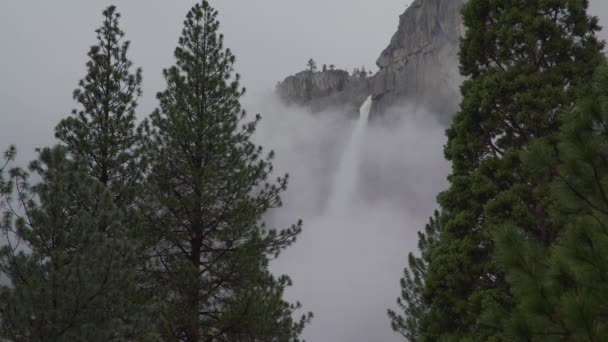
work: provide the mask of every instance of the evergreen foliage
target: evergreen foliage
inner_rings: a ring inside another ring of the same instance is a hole
[[[560,133],[557,155],[554,148],[545,141],[538,141],[524,156],[525,166],[536,174],[547,168],[554,159],[558,158],[557,176],[551,188],[551,195],[555,200],[549,212],[552,220],[560,223],[564,228],[559,234],[556,242],[547,248],[528,236],[523,234],[514,226],[507,226],[497,233],[498,260],[506,266],[507,274],[518,306],[504,326],[510,338],[517,340],[538,341],[602,341],[608,339],[608,327],[606,320],[608,313],[608,209],[608,97],[608,67],[605,63],[598,69],[592,89],[578,100],[574,109],[562,113],[563,126]]]
[[[440,219],[440,215],[437,210],[426,226],[424,233],[420,232],[418,234],[419,238],[418,247],[421,253],[421,257],[417,257],[411,252],[408,257],[408,268],[404,269],[404,276],[400,281],[402,292],[396,303],[403,313],[402,315],[392,310],[388,310],[388,314],[391,320],[391,326],[393,330],[399,333],[409,341],[418,341],[419,333],[420,318],[424,316],[430,307],[427,304],[422,298],[424,287],[424,281],[431,256],[429,252],[431,247],[438,241],[441,228],[439,225]]]
[[[419,340],[504,340],[502,324],[515,304],[505,278],[503,265],[496,263],[493,233],[507,225],[517,227],[519,232],[546,247],[552,243],[563,226],[562,222],[550,220],[547,210],[553,200],[549,194],[549,186],[554,176],[555,164],[551,164],[542,175],[534,174],[522,166],[521,154],[536,140],[544,139],[553,147],[560,124],[558,113],[571,107],[577,92],[591,80],[594,68],[600,63],[602,45],[594,35],[599,29],[596,18],[587,15],[588,1],[519,0],[515,1],[498,1],[470,0],[463,7],[463,18],[467,31],[461,42],[460,61],[462,75],[467,78],[461,89],[463,97],[460,110],[447,133],[446,158],[452,162],[452,172],[449,177],[450,187],[437,198],[443,212],[440,219],[441,232],[439,241],[430,248],[430,261],[426,271],[422,296],[407,301],[406,307],[416,306],[416,301],[423,301],[429,310],[418,320]]]
[[[134,202],[137,186],[141,181],[146,161],[140,150],[141,129],[135,129],[137,100],[141,95],[142,69],[132,70],[132,62],[126,57],[131,42],[124,40],[124,33],[119,26],[120,15],[113,5],[103,11],[103,25],[96,31],[98,43],[91,48],[88,54],[87,73],[84,79],[80,80],[78,89],[74,90],[73,99],[81,106],[81,110],[73,110],[72,115],[59,123],[56,128],[56,137],[68,146],[70,152],[87,160],[90,175],[109,189],[118,207],[122,209],[130,207]]]
[[[365,68],[365,66],[360,67],[362,68],[354,68],[352,74],[353,77],[363,78],[367,78],[368,76],[373,74],[373,72],[369,71]]]
[[[129,268],[136,256],[134,247],[123,236],[121,213],[114,204],[111,196],[103,185],[90,179],[85,164],[79,160],[68,160],[65,148],[42,149],[39,160],[29,167],[42,181],[34,186],[29,186],[27,172],[14,168],[3,187],[1,201],[2,214],[1,229],[9,243],[0,249],[0,272],[10,279],[12,287],[0,287],[0,339],[11,341],[155,341],[156,337],[146,308],[138,305],[135,273]],[[104,227],[103,233],[98,227]]]
[[[316,72],[317,70],[317,64],[315,60],[311,58],[307,63],[307,69],[311,72]]]
[[[136,111],[138,98],[141,96],[142,70],[134,67],[127,55],[130,45],[119,25],[120,14],[114,6],[110,6],[103,11],[103,19],[101,27],[96,30],[97,43],[90,48],[86,65],[86,76],[78,82],[78,87],[72,94],[80,109],[72,111],[72,115],[60,121],[55,130],[55,136],[66,146],[71,158],[77,158],[86,162],[89,176],[107,188],[117,208],[123,212],[120,216],[125,222],[121,225],[125,230],[123,239],[129,239],[129,243],[137,249],[138,260],[133,259],[133,264],[126,267],[138,269],[138,285],[141,291],[151,286],[152,279],[145,279],[144,266],[155,238],[144,228],[140,211],[137,204],[148,160],[143,152],[143,135],[145,126],[136,128]],[[151,296],[141,295],[136,300],[143,300],[139,305],[149,307]]]
[[[288,277],[275,278],[268,270],[268,261],[294,242],[301,229],[299,223],[287,229],[279,230],[266,228],[260,219],[266,211],[281,205],[279,194],[286,189],[287,177],[280,177],[275,184],[267,181],[272,172],[272,152],[265,156],[261,148],[249,141],[261,117],[247,123],[238,99],[245,93],[239,86],[239,76],[233,73],[234,57],[230,50],[223,47],[223,37],[218,31],[217,12],[205,0],[188,12],[175,54],[176,64],[163,72],[168,88],[157,95],[161,106],[151,115],[151,130],[147,144],[151,162],[147,197],[149,222],[160,239],[152,268],[160,287],[168,289],[164,299],[168,305],[167,317],[171,317],[166,337],[187,341],[295,341],[310,317],[305,316],[295,322],[291,315],[300,305],[286,303],[281,299],[284,288],[291,284]]]
[[[359,75],[357,75],[361,78],[366,78],[368,74],[368,72],[364,65],[362,65],[361,70],[360,68]]]
[[[14,159],[16,155],[16,147],[12,145],[6,149],[3,155],[4,160],[0,162],[0,197],[9,191],[5,188],[7,184],[4,175],[8,166]]]

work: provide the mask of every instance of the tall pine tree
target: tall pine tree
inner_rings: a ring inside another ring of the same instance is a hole
[[[452,162],[452,172],[449,177],[450,188],[437,198],[442,209],[440,239],[428,252],[431,257],[427,270],[422,298],[415,298],[425,302],[429,309],[419,321],[419,340],[483,340],[504,338],[501,320],[507,316],[513,305],[509,287],[505,279],[503,267],[495,262],[493,232],[508,223],[544,245],[552,244],[561,226],[548,218],[548,187],[554,175],[554,166],[541,175],[532,174],[522,167],[520,152],[539,138],[552,142],[560,126],[559,112],[571,106],[578,88],[589,82],[594,69],[600,61],[602,44],[594,37],[598,29],[597,20],[587,15],[588,0],[510,0],[498,1],[470,0],[463,6],[463,20],[467,30],[461,44],[460,58],[461,72],[467,79],[461,88],[463,97],[460,110],[447,134],[446,158]]]
[[[169,306],[167,316],[171,319],[167,333],[182,341],[296,341],[309,317],[294,321],[291,314],[300,306],[284,302],[282,298],[283,289],[291,283],[288,277],[275,278],[268,270],[268,261],[294,242],[301,230],[300,223],[284,230],[267,229],[261,221],[263,213],[281,205],[279,194],[286,189],[287,177],[279,178],[276,183],[266,182],[272,171],[272,152],[265,157],[261,148],[249,142],[260,116],[252,122],[244,122],[246,115],[238,102],[244,91],[239,86],[239,76],[233,73],[234,57],[230,50],[223,48],[223,36],[218,33],[217,12],[204,0],[188,12],[175,54],[176,65],[164,71],[168,89],[158,94],[160,106],[151,116],[152,131],[149,137],[149,152],[152,162],[148,186],[150,223],[161,238],[153,267],[161,287],[168,289],[165,299]]]
[[[75,101],[81,106],[81,110],[74,110],[71,116],[61,121],[56,128],[56,137],[66,144],[72,154],[79,155],[87,161],[90,175],[107,187],[113,196],[115,202],[120,209],[129,208],[133,204],[137,185],[141,182],[146,160],[141,152],[141,130],[137,129],[135,111],[141,91],[142,73],[140,68],[133,70],[132,63],[126,56],[131,42],[124,40],[124,33],[119,26],[120,15],[113,5],[103,11],[103,25],[96,31],[98,43],[90,48],[86,76],[80,82],[73,95]]]
[[[135,250],[129,241],[121,236],[124,221],[104,185],[89,178],[85,162],[67,159],[67,151],[62,147],[42,150],[38,161],[32,163],[30,168],[41,181],[33,187],[29,186],[27,173],[19,169],[11,170],[9,179],[4,185],[0,202],[2,210],[1,228],[9,243],[0,249],[0,273],[10,279],[11,285],[0,287],[0,339],[10,341],[150,341],[157,340],[148,311],[134,300],[138,295],[135,272],[129,267],[136,258]],[[105,227],[102,233],[98,227]]]
[[[141,94],[142,72],[140,68],[134,68],[127,55],[130,45],[119,25],[120,14],[114,6],[110,6],[103,11],[103,19],[101,27],[96,30],[97,43],[90,48],[86,65],[86,75],[79,83],[72,96],[81,108],[73,110],[72,115],[60,121],[55,130],[55,136],[66,145],[71,158],[79,158],[87,163],[89,176],[107,188],[119,210],[123,211],[122,217],[125,221],[122,227],[126,230],[123,238],[128,238],[133,246],[137,247],[140,260],[136,260],[131,266],[140,270],[138,283],[142,289],[151,287],[151,280],[145,278],[144,266],[155,238],[143,229],[141,212],[137,207],[147,165],[147,158],[143,151],[143,135],[145,126],[136,127],[136,114],[137,102]],[[139,304],[148,306],[148,299]],[[146,299],[139,296],[138,300]]]

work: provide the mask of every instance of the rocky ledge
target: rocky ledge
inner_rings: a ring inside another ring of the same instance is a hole
[[[344,108],[349,111],[356,111],[370,93],[374,99],[373,115],[381,114],[391,107],[407,103],[425,107],[436,113],[443,119],[449,119],[457,109],[459,98],[459,86],[462,80],[458,71],[458,52],[459,40],[463,33],[460,11],[465,0],[415,0],[400,17],[399,26],[389,45],[381,54],[377,61],[379,71],[371,77],[350,76],[348,72],[341,70],[330,70],[321,72],[305,71],[289,77],[277,85],[277,92],[284,101],[308,106],[315,112],[331,108]]]
[[[359,75],[355,76],[351,76],[347,71],[341,70],[313,71],[308,70],[286,78],[284,81],[279,83],[277,87],[277,92],[281,99],[290,104],[296,104],[310,107],[313,112],[317,112],[329,109],[343,110],[349,112],[355,112],[370,94],[372,89],[371,78]]]

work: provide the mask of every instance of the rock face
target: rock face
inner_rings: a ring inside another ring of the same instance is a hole
[[[457,109],[459,98],[459,86],[462,80],[458,71],[458,54],[459,40],[463,33],[460,10],[465,0],[415,0],[400,18],[399,26],[389,45],[381,54],[376,63],[380,69],[373,77],[365,78],[349,76],[346,71],[304,72],[287,78],[277,86],[277,93],[287,102],[310,106],[314,112],[333,107],[342,107],[355,112],[370,94],[374,97],[373,115],[381,114],[389,108],[406,102],[425,107],[436,113],[443,119],[449,119]]]
[[[322,72],[304,71],[293,76],[289,76],[277,86],[277,92],[281,98],[288,103],[293,103],[310,107],[313,112],[317,112],[329,109],[337,109],[345,111],[349,113],[356,112],[371,92],[372,87],[370,78],[355,76],[350,76],[348,72],[343,70],[330,70]]]
[[[374,76],[372,90],[375,100],[375,112],[382,112],[391,106],[398,105],[402,102],[414,100],[418,103],[436,112],[443,117],[451,117],[457,108],[459,100],[459,86],[462,80],[458,68],[458,58],[459,40],[464,31],[461,20],[460,11],[465,0],[415,0],[401,17],[399,27],[390,44],[382,53],[377,62],[380,71]]]

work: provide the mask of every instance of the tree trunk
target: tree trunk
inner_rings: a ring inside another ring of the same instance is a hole
[[[198,314],[199,308],[199,291],[198,282],[197,282],[191,293],[191,297],[189,305],[192,317],[186,332],[188,342],[200,342],[199,316]],[[202,241],[202,233],[200,227],[194,227],[191,234],[191,249],[190,253],[192,266],[197,277],[198,275],[200,266],[200,262]]]

